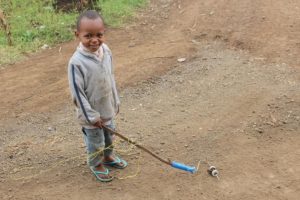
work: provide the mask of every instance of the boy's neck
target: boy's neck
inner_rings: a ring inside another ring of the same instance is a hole
[[[79,49],[83,50],[83,51],[91,54],[94,55],[101,60],[102,60],[103,56],[103,50],[102,46],[98,47],[100,48],[94,52],[91,51],[87,48],[80,42],[79,45]]]

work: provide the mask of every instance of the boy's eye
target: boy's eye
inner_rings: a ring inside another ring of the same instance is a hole
[[[97,33],[96,35],[90,34],[88,34],[84,35],[85,38],[90,39],[93,37],[102,38],[104,35],[104,33]]]
[[[83,36],[86,38],[91,38],[93,36],[91,34],[87,34]]]
[[[98,38],[102,38],[104,35],[104,33],[97,33],[97,35],[96,35]]]

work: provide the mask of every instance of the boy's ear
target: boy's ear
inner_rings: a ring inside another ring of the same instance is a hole
[[[75,29],[74,34],[77,38],[79,36],[79,32],[76,30]]]

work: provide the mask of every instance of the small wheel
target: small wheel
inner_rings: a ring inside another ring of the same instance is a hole
[[[219,173],[218,170],[216,170],[216,169],[212,171],[211,174],[211,175],[215,177],[218,176]]]
[[[216,170],[216,167],[214,166],[210,166],[208,170],[211,172],[214,170]]]

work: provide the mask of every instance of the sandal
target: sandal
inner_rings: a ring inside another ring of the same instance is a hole
[[[123,169],[127,167],[128,165],[128,163],[124,160],[120,158],[117,156],[115,156],[115,161],[109,162],[101,162],[105,165],[119,169]],[[123,165],[119,165],[122,163],[123,163]]]
[[[90,167],[91,170],[97,179],[98,180],[102,182],[108,182],[112,181],[114,177],[101,178],[99,175],[101,174],[104,175],[109,175],[109,171],[106,167],[105,170],[105,172],[100,171],[96,170],[92,167]]]

